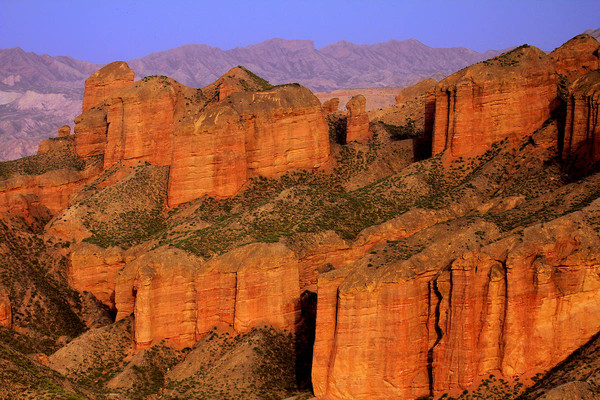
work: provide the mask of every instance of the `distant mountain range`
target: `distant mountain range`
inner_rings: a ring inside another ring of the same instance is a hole
[[[315,91],[330,91],[338,89],[384,87],[404,87],[430,77],[440,79],[464,67],[497,55],[502,51],[477,52],[463,47],[443,48],[432,48],[414,39],[401,41],[393,40],[372,45],[357,45],[343,40],[317,50],[311,40],[297,40],[271,39],[258,44],[226,50],[201,44],[190,44],[127,61],[138,77],[159,74],[169,76],[188,86],[202,87],[212,82],[236,65],[242,65],[274,84],[298,82]],[[72,123],[74,117],[80,113],[85,78],[102,66],[66,56],[54,57],[27,52],[18,48],[0,49],[0,144],[0,160],[13,159],[34,153],[40,140],[55,135],[59,126]]]

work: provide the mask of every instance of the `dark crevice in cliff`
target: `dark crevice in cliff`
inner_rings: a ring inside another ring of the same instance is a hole
[[[431,306],[435,301],[435,308],[434,313],[435,317],[434,326],[436,337],[436,339],[434,343],[427,353],[427,366],[430,396],[434,396],[434,392],[433,353],[435,348],[439,343],[443,336],[443,332],[440,326],[440,308],[443,297],[437,286],[437,279],[430,282],[429,294],[430,310],[431,312]],[[432,291],[435,296],[435,299],[432,295]]]
[[[499,362],[499,368],[503,363],[503,359],[505,352],[505,339],[504,341],[505,326],[508,316],[508,295],[509,297],[508,288],[508,271],[506,263],[506,260],[496,260],[501,263],[503,273],[504,287],[504,297],[503,312],[499,340],[499,345],[500,349],[499,353],[501,358]]]
[[[296,370],[296,382],[299,389],[303,390],[308,389],[312,390],[311,372],[312,366],[313,349],[315,338],[317,299],[317,294],[307,290],[302,293],[299,301],[300,311],[299,320],[297,324],[295,340]]]

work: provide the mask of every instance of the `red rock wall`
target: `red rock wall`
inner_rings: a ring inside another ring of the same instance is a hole
[[[115,276],[120,269],[125,265],[123,253],[122,249],[115,247],[104,249],[92,244],[83,242],[76,245],[72,250],[70,256],[70,267],[68,273],[69,281],[73,288],[81,292],[86,291],[91,293],[104,304],[115,310]]]
[[[362,95],[357,95],[352,97],[346,105],[348,111],[347,120],[347,125],[346,142],[356,141],[360,142],[364,141],[370,137],[369,126],[369,119],[366,110],[366,98]]]
[[[477,64],[460,71],[441,81],[435,88],[435,119],[433,127],[433,138],[432,151],[434,155],[447,149],[454,157],[476,155],[489,149],[493,143],[506,138],[520,139],[538,129],[558,104],[556,80],[553,64],[547,56],[537,48],[529,47],[514,50],[504,57]]]
[[[579,76],[600,68],[600,44],[596,39],[591,36],[586,34],[582,34],[571,39],[549,54],[553,62],[557,73],[566,77],[572,81]]]
[[[313,386],[317,397],[335,399],[371,399],[412,398],[432,394],[437,397],[446,392],[457,394],[476,385],[490,374],[510,379],[516,376],[528,378],[553,366],[591,338],[600,328],[600,310],[597,306],[600,294],[598,238],[577,231],[576,224],[560,221],[547,228],[534,227],[525,231],[523,240],[513,237],[461,257],[439,272],[429,268],[421,272],[399,269],[365,280],[360,266],[332,272],[319,277],[316,336],[313,363]]]
[[[99,70],[88,78],[85,83],[85,88],[82,109],[83,113],[102,102],[115,92],[128,86],[133,83],[135,74],[125,62],[118,61],[109,64]]]
[[[0,288],[0,327],[12,328],[12,308],[8,290],[5,288]]]
[[[281,329],[294,330],[299,310],[299,290],[298,263],[291,251],[281,244],[250,244],[204,263],[199,259],[180,250],[159,250],[142,256],[127,265],[116,277],[115,296],[118,320],[124,318],[133,312],[135,319],[135,343],[140,348],[147,347],[155,341],[165,339],[178,348],[193,346],[197,340],[215,326],[226,324],[231,326],[239,333],[245,333],[253,327],[265,324]]]
[[[571,86],[568,97],[563,150],[563,159],[575,158],[590,162],[595,162],[600,161],[600,122],[599,118],[600,104],[600,73],[596,71],[588,74],[580,78]]]

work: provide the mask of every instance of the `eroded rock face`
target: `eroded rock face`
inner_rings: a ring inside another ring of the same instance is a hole
[[[86,291],[91,293],[104,304],[115,310],[115,275],[125,264],[123,250],[117,247],[113,247],[105,249],[89,243],[82,242],[76,245],[72,250],[70,256],[69,280],[71,285],[78,291],[82,292]]]
[[[0,327],[12,328],[12,309],[11,302],[9,296],[9,292],[5,287],[0,287]]]
[[[317,330],[313,363],[313,385],[316,396],[336,399],[358,399],[416,398],[420,396],[458,393],[477,384],[491,373],[508,378],[519,376],[526,378],[550,368],[588,340],[600,329],[600,312],[595,305],[600,299],[598,236],[581,222],[588,218],[580,213],[558,219],[544,226],[538,225],[525,229],[522,237],[513,236],[458,257],[449,264],[435,266],[435,258],[420,256],[373,273],[360,264],[321,275],[318,282]]]
[[[118,61],[109,64],[97,71],[88,78],[85,83],[85,89],[83,101],[82,112],[85,112],[94,106],[102,102],[113,93],[128,86],[133,83],[135,74],[124,61]]]
[[[360,142],[366,140],[370,136],[369,129],[369,119],[366,110],[366,98],[362,95],[357,95],[352,97],[346,105],[348,111],[347,122],[347,127],[346,142],[356,141]]]
[[[298,85],[288,85],[261,92],[238,92],[229,96],[227,101],[211,104],[206,109],[197,119],[183,125],[175,136],[173,158],[170,172],[168,202],[173,207],[206,194],[224,197],[236,194],[250,176],[276,176],[295,168],[316,169],[327,161],[330,153],[327,125],[318,100],[308,89]]]
[[[62,125],[58,130],[58,137],[65,137],[70,135],[71,133],[71,127],[68,125]]]
[[[214,326],[229,325],[238,333],[248,332],[251,328],[265,324],[280,329],[293,330],[299,314],[299,291],[298,262],[292,252],[281,244],[260,244],[256,243],[239,248],[207,262],[178,249],[161,249],[145,254],[126,265],[116,276],[116,296],[117,320],[121,319],[133,313],[135,317],[135,342],[139,348],[148,347],[152,342],[165,339],[178,348],[191,346]]]
[[[231,196],[237,193],[251,175],[276,176],[295,168],[316,169],[328,160],[330,154],[327,125],[319,101],[308,89],[296,84],[274,87],[242,67],[236,67],[213,84],[199,90],[186,87],[167,77],[150,77],[129,86],[104,100],[103,104],[84,113],[76,119],[75,140],[77,154],[84,159],[104,154],[104,169],[109,168],[117,163],[131,163],[146,162],[156,165],[170,165],[169,192],[168,205],[175,206],[206,194],[221,197]]]
[[[554,62],[557,73],[566,77],[572,81],[579,76],[600,68],[600,43],[593,37],[586,34],[582,34],[571,39],[549,54],[550,58]]]
[[[573,158],[580,161],[591,162],[595,162],[600,160],[600,122],[599,118],[600,104],[600,72],[594,71],[576,80],[570,88],[567,100],[567,114],[566,118],[563,151],[563,159]]]
[[[466,68],[440,81],[434,90],[435,102],[434,122],[426,121],[424,126],[433,126],[433,138],[432,151],[434,155],[446,150],[456,157],[476,155],[490,148],[491,144],[505,138],[519,139],[539,128],[558,105],[557,94],[557,81],[552,60],[542,51],[534,47],[523,46],[493,59]]]
[[[336,97],[335,97],[324,102],[322,106],[324,111],[329,114],[337,112],[340,103],[340,99]]]

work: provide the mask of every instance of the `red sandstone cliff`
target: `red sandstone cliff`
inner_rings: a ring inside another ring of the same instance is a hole
[[[599,118],[600,102],[600,71],[593,71],[576,80],[569,89],[567,100],[567,109],[564,138],[563,155],[563,159],[574,158],[589,162],[595,162],[600,161],[600,122]]]
[[[505,138],[521,138],[537,129],[550,115],[554,108],[558,106],[556,98],[556,80],[553,63],[545,53],[534,47],[524,46],[498,57],[472,66],[462,70],[439,82],[434,91],[435,103],[432,152],[436,154],[447,150],[454,156],[468,156],[481,153],[490,148],[491,144]],[[426,120],[426,126],[432,126]]]
[[[108,96],[115,92],[128,86],[133,83],[135,74],[124,61],[118,61],[109,64],[99,70],[90,76],[85,82],[85,89],[83,101],[82,112],[86,111],[105,100]]]
[[[366,110],[366,100],[364,96],[359,94],[351,98],[346,105],[348,113],[347,118],[347,123],[346,142],[356,141],[361,142],[369,138],[369,119]]]

